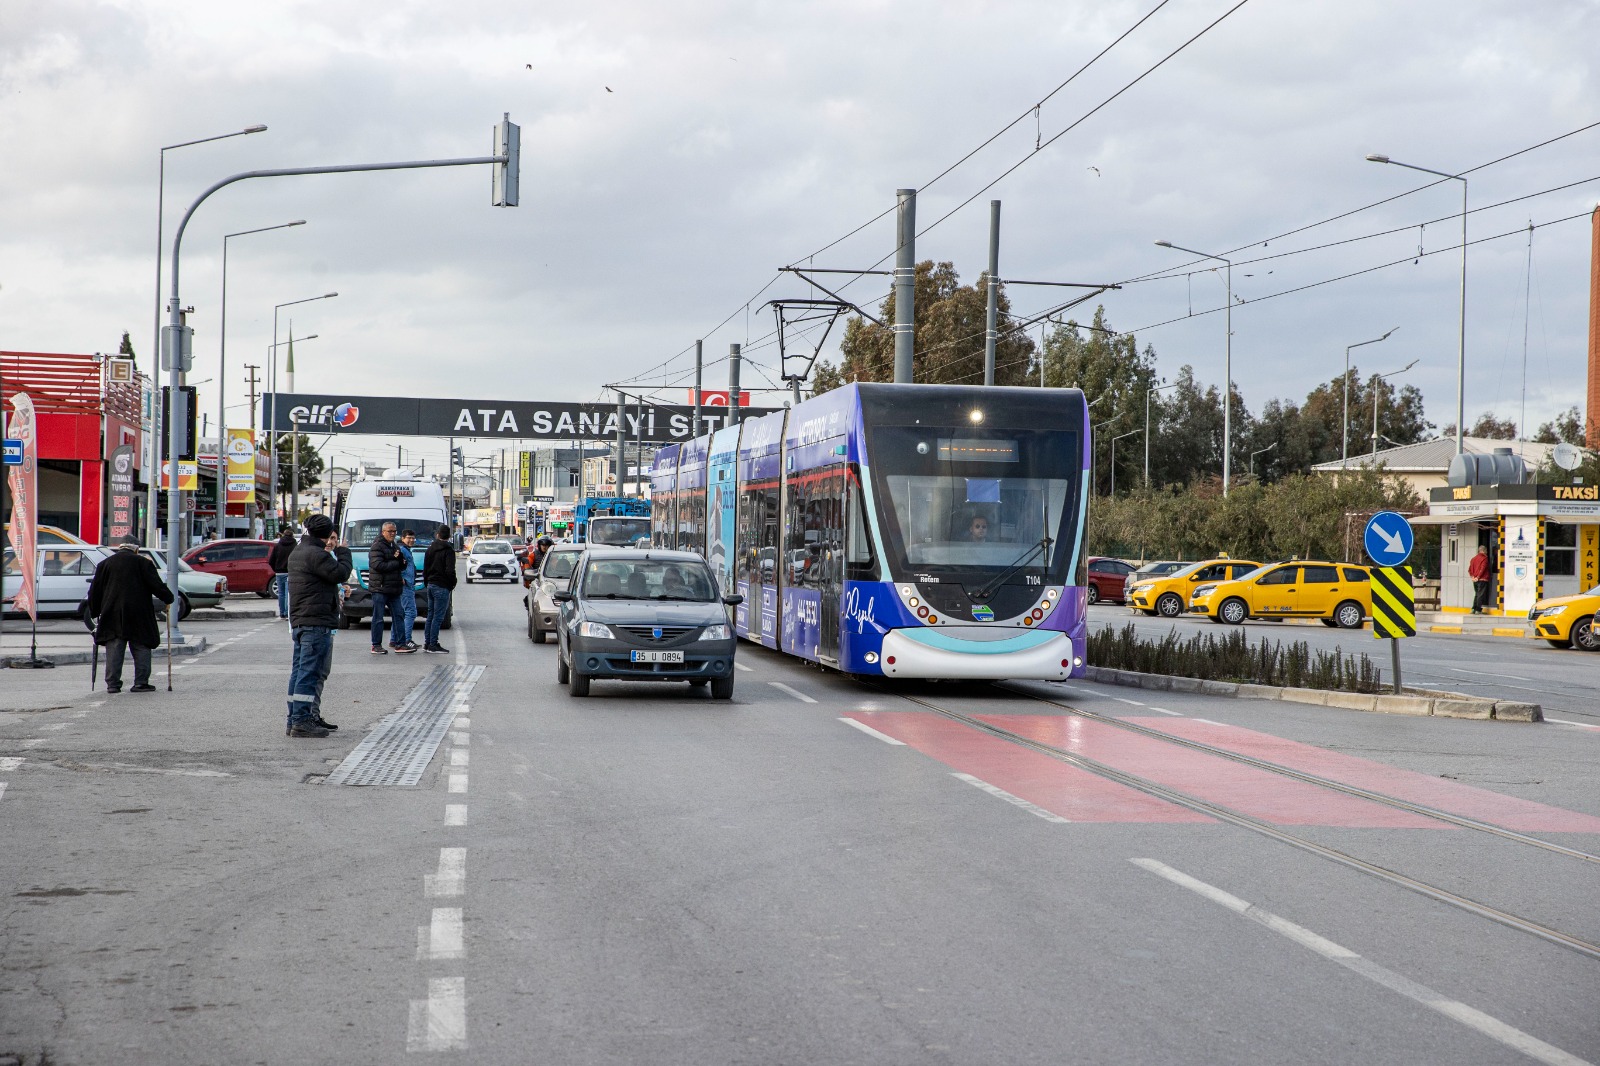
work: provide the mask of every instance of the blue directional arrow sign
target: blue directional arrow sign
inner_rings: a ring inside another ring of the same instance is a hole
[[[1410,555],[1414,546],[1414,532],[1405,517],[1395,512],[1379,512],[1368,521],[1364,531],[1364,546],[1367,554],[1378,566],[1391,567],[1401,565]]]
[[[22,439],[3,439],[3,465],[21,465],[23,461],[23,451],[24,447]]]

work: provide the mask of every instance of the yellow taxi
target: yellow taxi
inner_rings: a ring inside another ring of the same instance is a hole
[[[1595,613],[1600,610],[1600,586],[1581,594],[1539,600],[1530,610],[1528,616],[1536,635],[1554,647],[1560,648],[1575,647],[1584,651],[1600,651],[1600,633],[1593,626]]]
[[[1259,567],[1237,580],[1201,583],[1190,594],[1189,611],[1228,625],[1237,625],[1249,618],[1317,617],[1330,627],[1360,629],[1372,612],[1367,568],[1351,564],[1321,561],[1293,560]]]
[[[1167,618],[1176,618],[1184,613],[1192,591],[1200,584],[1237,579],[1261,565],[1253,561],[1231,558],[1223,553],[1215,558],[1187,565],[1171,573],[1148,578],[1135,584],[1129,591],[1128,604],[1131,608],[1152,616],[1158,614]]]

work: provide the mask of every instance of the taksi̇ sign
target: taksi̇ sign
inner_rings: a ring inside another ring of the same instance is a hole
[[[263,423],[272,432],[313,431],[391,435],[561,440],[615,440],[620,426],[627,438],[653,443],[672,443],[689,439],[692,433],[693,407],[655,404],[630,407],[621,413],[612,404],[358,396],[268,393],[263,398]],[[727,408],[704,408],[701,415],[702,433],[721,428],[727,417]],[[742,417],[751,418],[767,412],[743,409]]]

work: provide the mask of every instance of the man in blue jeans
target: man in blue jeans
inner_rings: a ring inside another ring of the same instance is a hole
[[[393,522],[385,522],[381,528],[380,536],[375,538],[368,550],[368,582],[371,595],[371,655],[389,654],[384,646],[385,610],[395,616],[401,610],[402,572],[404,568],[404,555],[396,538],[397,525]],[[397,653],[408,654],[417,651],[414,645],[394,648]]]
[[[456,555],[449,525],[439,525],[435,538],[426,551],[423,570],[427,603],[427,614],[425,630],[424,653],[448,653],[448,649],[439,644],[439,636],[443,622],[449,613],[452,595],[457,582]]]
[[[403,558],[400,595],[393,610],[393,622],[389,647],[397,651],[414,651],[418,648],[412,638],[417,613],[417,604],[415,590],[417,567],[414,551],[416,533],[408,528],[400,533],[400,547]]]
[[[287,577],[290,588],[290,621],[293,643],[293,657],[288,689],[288,714],[286,734],[291,737],[325,737],[337,726],[322,719],[320,702],[325,682],[331,671],[334,633],[339,621],[339,585],[349,577],[353,565],[349,550],[340,545],[331,520],[322,515],[314,515],[306,522],[305,534],[290,556]]]

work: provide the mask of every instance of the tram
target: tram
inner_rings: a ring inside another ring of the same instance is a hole
[[[1088,409],[1080,390],[858,383],[659,451],[652,469],[652,545],[697,551],[710,562],[724,593],[744,596],[733,617],[740,637],[855,675],[937,679],[1062,679],[1084,675],[1086,594],[1083,547],[1091,468]]]

